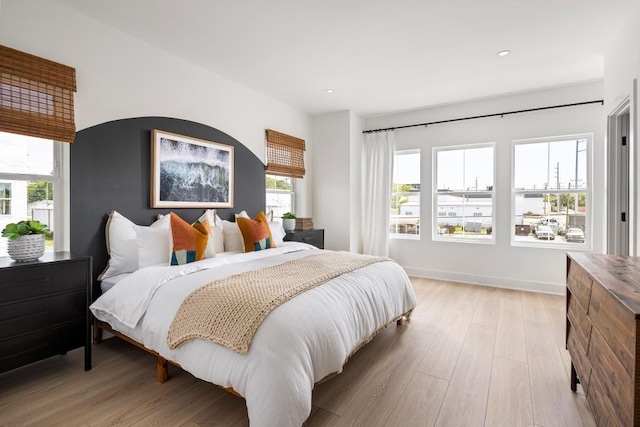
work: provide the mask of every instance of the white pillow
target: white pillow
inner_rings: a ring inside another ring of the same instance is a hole
[[[170,215],[165,215],[148,227],[142,226],[134,225],[134,229],[137,237],[137,248],[138,268],[142,268],[153,265],[162,264],[169,264],[170,258]]]
[[[217,215],[215,215],[215,226],[213,231],[214,237],[214,242],[216,253],[220,252],[224,252],[224,241],[223,226],[222,219]]]
[[[138,253],[136,232],[134,228],[135,224],[119,213],[114,210],[110,215],[105,228],[107,251],[110,256],[107,266],[97,279],[102,280],[124,273],[129,273],[138,269]]]
[[[222,221],[223,229],[224,251],[227,252],[244,252],[244,244],[242,235],[238,225],[234,222],[224,220]]]
[[[270,221],[269,224],[270,231],[275,244],[277,246],[283,243],[283,238],[285,237],[286,233],[281,223],[280,222]]]
[[[212,237],[214,245],[215,253],[219,253],[224,252],[224,245],[223,226],[222,221],[214,209],[207,209],[203,215],[208,219],[212,229],[213,235]]]

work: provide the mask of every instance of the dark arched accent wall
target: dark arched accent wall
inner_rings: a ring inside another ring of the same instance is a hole
[[[107,122],[78,132],[70,150],[70,221],[70,248],[73,253],[93,256],[94,280],[106,265],[108,260],[104,230],[110,212],[116,210],[138,225],[150,225],[158,214],[165,214],[173,210],[187,221],[193,221],[202,214],[203,209],[154,209],[150,207],[151,141],[151,131],[156,129],[233,146],[235,159],[234,172],[234,207],[230,209],[218,209],[218,215],[224,219],[233,219],[233,214],[245,210],[252,216],[265,208],[265,174],[264,165],[251,151],[238,141],[220,130],[191,121],[161,117],[142,117]]]

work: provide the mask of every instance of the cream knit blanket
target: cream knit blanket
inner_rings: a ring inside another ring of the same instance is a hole
[[[185,342],[197,338],[205,339],[224,346],[240,354],[246,354],[255,333],[263,320],[270,312],[281,304],[300,294],[340,275],[377,262],[388,261],[388,258],[376,257],[345,252],[328,252],[286,262],[274,266],[238,274],[214,281],[194,291],[184,300],[171,324],[167,338],[169,348],[174,349]]]

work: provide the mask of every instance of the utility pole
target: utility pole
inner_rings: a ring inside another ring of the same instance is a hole
[[[559,166],[559,162],[557,162],[555,174],[556,174],[557,187],[556,187],[558,191],[560,188],[560,181]],[[561,199],[560,194],[556,194],[557,198],[557,212],[560,213],[561,211]]]

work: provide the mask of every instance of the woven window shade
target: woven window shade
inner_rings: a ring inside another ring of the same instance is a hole
[[[266,153],[267,161],[267,165],[266,170],[268,174],[297,178],[303,178],[305,173],[304,160],[305,140],[294,137],[275,131],[267,129],[266,133],[267,141],[267,149]]]
[[[8,132],[66,142],[73,142],[75,137],[74,104],[74,93],[76,89],[75,69],[58,63],[0,45],[0,131]]]

